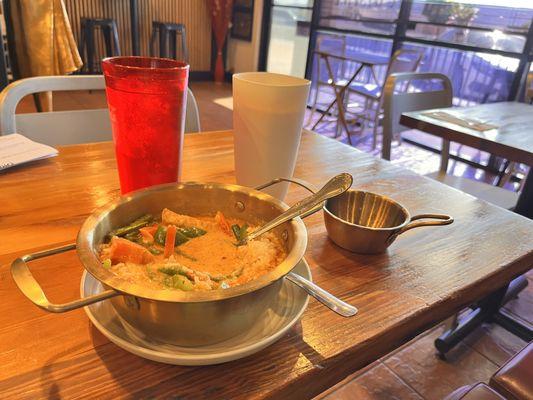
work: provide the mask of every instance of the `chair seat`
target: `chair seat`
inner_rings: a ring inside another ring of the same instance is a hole
[[[352,82],[349,87],[349,90],[357,94],[377,100],[381,97],[382,89],[380,85],[373,83]]]
[[[519,194],[490,184],[473,180],[467,178],[450,175],[449,175],[439,171],[426,175],[426,176],[452,187],[474,196],[480,199],[505,209],[510,209],[514,208],[518,200]]]
[[[470,386],[465,386],[458,389],[446,397],[444,400],[507,400],[501,396],[495,391],[484,383],[478,383]]]
[[[532,380],[533,364],[533,342],[530,342],[529,344],[501,367],[490,379],[490,385],[502,395],[509,399],[531,399],[533,394],[533,384]]]

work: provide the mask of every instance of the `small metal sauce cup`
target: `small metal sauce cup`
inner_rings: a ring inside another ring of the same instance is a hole
[[[453,219],[450,215],[434,214],[422,214],[411,217],[407,209],[397,202],[385,196],[369,192],[353,190],[349,190],[344,193],[328,200],[324,208],[325,223],[328,234],[332,241],[341,247],[355,253],[370,254],[383,253],[394,240],[401,234],[413,228],[425,226],[447,225],[453,223]],[[424,221],[415,221],[421,219],[431,219]]]

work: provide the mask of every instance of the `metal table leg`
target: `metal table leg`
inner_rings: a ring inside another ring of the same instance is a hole
[[[507,330],[526,341],[533,341],[533,332],[527,327],[521,324],[506,313],[499,309],[509,301],[515,298],[528,284],[527,280],[524,276],[520,276],[507,285],[486,297],[473,307],[471,312],[459,319],[456,324],[446,331],[438,338],[435,340],[434,345],[443,359],[445,354],[449,351],[484,322],[493,322],[498,324]]]
[[[498,324],[505,329],[526,341],[533,341],[533,331],[528,327],[517,321],[500,308],[515,297],[528,285],[527,279],[523,275],[512,281],[504,288],[493,293],[480,302],[469,314],[460,319],[456,327],[449,329],[435,340],[435,346],[442,356],[460,342],[470,333],[484,322],[493,322]],[[533,219],[533,173],[529,171],[525,184],[514,211],[522,216]]]
[[[530,219],[533,219],[533,171],[532,173],[533,166],[531,166],[525,184],[521,193],[514,211],[519,214]]]

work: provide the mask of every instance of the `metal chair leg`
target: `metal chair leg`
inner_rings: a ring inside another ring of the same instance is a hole
[[[379,127],[379,119],[380,115],[379,110],[379,101],[378,103],[373,122],[373,131],[372,146],[372,150],[375,150],[377,146],[377,135],[378,135],[377,131]]]
[[[102,31],[104,38],[104,43],[106,51],[106,57],[111,57],[115,54],[113,54],[113,49],[111,41],[111,33],[110,28],[106,27],[102,27]]]
[[[168,56],[167,40],[168,34],[169,33],[167,29],[163,27],[161,27],[159,31],[159,57],[163,58],[167,58]]]
[[[79,52],[82,59],[82,60],[86,60],[86,36],[85,29],[86,31],[85,22],[82,18],[80,30],[80,35]]]
[[[87,66],[89,74],[94,74],[95,70],[94,65],[95,47],[94,38],[94,27],[92,23],[88,22],[86,25],[86,33],[87,59]]]
[[[375,118],[374,121],[373,131],[372,144],[372,150],[375,150],[377,146],[377,136],[378,122],[378,118]]]
[[[121,55],[121,51],[118,33],[118,30],[116,22],[113,22],[112,27],[113,45],[114,49],[114,53],[112,53],[116,56],[120,56]]]
[[[317,82],[314,93],[314,99],[311,107],[311,111],[307,121],[306,120],[305,126],[307,126],[311,124],[313,116],[316,111],[316,108],[319,90],[320,84]]]
[[[188,63],[189,61],[189,57],[187,44],[186,39],[186,31],[184,27],[180,30],[181,38],[181,45],[182,57],[183,61]]]
[[[153,25],[152,30],[149,47],[149,53],[151,57],[154,57],[155,55],[155,43],[157,39],[157,34],[159,33],[159,29],[158,27]]]
[[[178,60],[177,41],[177,33],[175,32],[170,32],[169,41],[169,58],[173,59]]]

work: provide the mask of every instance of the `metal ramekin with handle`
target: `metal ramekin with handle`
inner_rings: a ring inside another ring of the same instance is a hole
[[[388,197],[374,193],[365,191],[350,189],[342,194],[328,200],[324,208],[324,215],[325,225],[331,240],[341,247],[355,253],[368,254],[377,254],[385,252],[398,236],[411,229],[420,227],[431,226],[449,225],[454,221],[451,216],[443,214],[422,214],[411,216],[409,212],[404,206]]]
[[[341,315],[350,316],[356,313],[357,309],[339,300],[291,271],[304,256],[307,242],[307,231],[301,219],[296,217],[272,230],[285,246],[287,257],[271,272],[245,284],[222,290],[188,292],[171,290],[154,290],[125,280],[103,267],[98,255],[100,246],[105,240],[107,234],[114,229],[127,224],[139,216],[149,213],[157,216],[164,207],[189,215],[213,215],[217,210],[230,217],[239,218],[255,225],[272,219],[288,208],[286,204],[258,190],[230,184],[189,182],[185,183],[162,185],[138,191],[123,197],[96,211],[84,221],[74,244],[23,256],[12,262],[11,273],[19,289],[34,303],[41,308],[50,312],[64,312],[109,299],[122,320],[154,340],[185,346],[197,346],[219,342],[236,335],[252,326],[275,299],[285,277],[307,291]],[[62,304],[54,304],[49,301],[27,266],[28,261],[75,249],[86,270],[103,284],[106,290],[100,294]],[[280,181],[294,181],[286,179],[278,179],[259,187],[264,188]],[[294,182],[313,191],[308,184],[299,179]],[[318,207],[307,215],[322,208]]]

